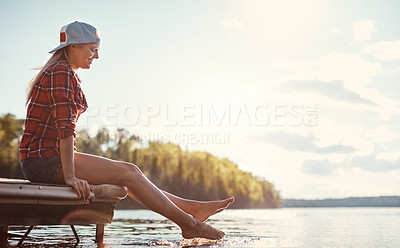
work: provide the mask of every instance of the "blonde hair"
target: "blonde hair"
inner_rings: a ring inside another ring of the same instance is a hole
[[[34,69],[39,70],[40,70],[32,79],[29,83],[27,88],[26,90],[27,94],[26,99],[26,103],[25,103],[27,106],[32,96],[32,93],[35,85],[40,75],[51,65],[57,62],[64,61],[70,64],[67,52],[67,47],[61,49],[56,51],[48,60],[43,67],[38,67]]]

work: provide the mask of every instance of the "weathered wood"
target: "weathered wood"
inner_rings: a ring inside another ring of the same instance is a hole
[[[0,178],[0,194],[1,198],[8,198],[12,197],[27,198],[59,200],[61,199],[66,200],[82,200],[80,198],[72,187],[65,185],[55,185],[37,184],[31,183],[26,180],[16,180],[14,181],[9,179],[7,180]],[[127,189],[121,186],[106,184],[101,185],[93,185],[93,192],[91,192],[90,199],[113,199],[117,200],[125,198],[127,194]]]
[[[113,185],[98,185],[94,186],[94,191],[91,195],[89,203],[82,200],[70,186],[64,185],[34,184],[26,180],[17,180],[0,178],[0,247],[6,247],[8,226],[13,225],[26,225],[31,226],[20,241],[20,245],[35,225],[70,225],[79,243],[79,239],[73,225],[81,225],[96,224],[96,242],[102,243],[104,234],[104,224],[112,222],[115,207],[119,200],[125,198],[128,190],[124,187]]]
[[[111,223],[113,218],[115,203],[104,203],[97,202],[84,205],[49,205],[27,204],[0,204],[0,225],[51,225],[66,224],[70,225],[89,224],[98,224]]]

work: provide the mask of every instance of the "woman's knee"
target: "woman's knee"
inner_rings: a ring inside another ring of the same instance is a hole
[[[118,164],[123,168],[124,168],[123,171],[125,176],[124,179],[133,180],[131,179],[136,179],[139,177],[143,177],[144,175],[137,165],[134,165],[136,164],[121,161],[117,161]]]

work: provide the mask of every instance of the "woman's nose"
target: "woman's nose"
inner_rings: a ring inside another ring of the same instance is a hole
[[[99,56],[98,51],[95,51],[94,56],[93,56],[95,59],[99,59]]]

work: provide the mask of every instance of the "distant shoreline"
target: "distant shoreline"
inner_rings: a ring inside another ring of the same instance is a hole
[[[318,199],[314,200],[294,199],[283,199],[282,201],[281,208],[310,207],[308,208],[329,207],[400,207],[400,196],[381,196],[377,197],[352,197],[337,199]]]

